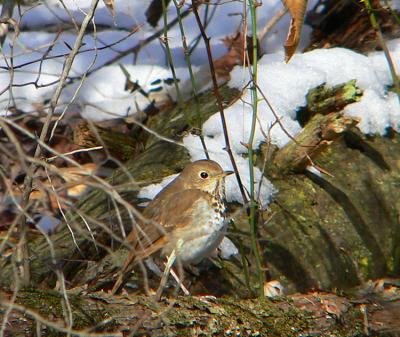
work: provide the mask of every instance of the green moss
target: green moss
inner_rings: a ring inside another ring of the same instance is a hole
[[[151,298],[143,296],[128,297],[114,297],[102,292],[86,295],[78,295],[68,294],[74,317],[74,329],[82,329],[99,326],[98,332],[112,331],[114,332],[135,327],[137,335],[166,336],[254,336],[289,337],[316,333],[320,335],[328,334],[340,337],[355,336],[363,330],[363,317],[357,307],[349,306],[343,317],[331,320],[322,318],[319,309],[314,313],[299,309],[293,304],[302,305],[295,299],[277,298],[273,300],[263,298],[243,300],[237,300],[233,298],[197,297],[190,296],[171,298],[165,298],[160,302],[156,302]],[[39,313],[44,317],[53,321],[61,321],[64,316],[61,304],[62,298],[58,293],[49,291],[22,290],[17,298],[17,302]],[[63,335],[56,331],[48,330],[45,336],[58,336]],[[107,318],[113,318],[108,326],[101,325]]]
[[[33,288],[25,289],[22,294],[21,292],[18,298],[20,303],[26,307],[31,308],[40,308],[39,314],[46,316],[51,316],[49,315],[54,314],[57,316],[62,315],[63,311],[62,306],[62,297],[58,292],[54,291],[49,291],[45,293]],[[41,303],[46,303],[46,306],[41,307]]]
[[[218,112],[218,106],[213,91],[209,91],[198,96],[199,105],[199,109],[195,109],[193,101],[184,102],[180,108],[176,107],[162,112],[153,117],[147,122],[147,126],[158,134],[175,140],[181,139],[185,132],[192,132],[199,133],[195,129],[202,125],[209,117]],[[230,88],[226,85],[220,88],[220,93],[225,103],[230,102],[235,97],[239,96],[239,90]],[[146,143],[146,148],[150,147],[160,139],[155,135],[150,135]]]
[[[43,292],[43,291],[31,288],[32,289],[24,289],[18,296],[18,302],[25,307],[34,309],[39,311],[37,312],[44,317],[65,317],[65,310],[63,302],[64,300],[62,295],[55,291],[49,291]],[[91,308],[89,317],[87,310],[83,308],[85,304],[80,298],[79,295],[74,295],[68,294],[68,300],[73,312],[73,329],[81,329],[85,327],[90,326],[102,321],[106,316],[103,310],[98,310]],[[55,335],[59,335],[59,333],[54,331]]]
[[[73,324],[72,328],[76,330],[81,330],[90,327],[98,326],[101,322],[101,327],[102,331],[116,331],[119,326],[115,320],[111,319],[113,310],[111,306],[109,311],[102,305],[98,305],[94,302],[90,302],[87,298],[79,294],[72,294],[68,291],[68,299],[73,317]],[[18,293],[17,299],[17,303],[38,313],[47,320],[52,321],[56,320],[62,327],[62,321],[67,314],[63,301],[63,296],[56,291],[35,289],[24,289]],[[54,337],[65,336],[66,334],[45,325],[42,326],[46,328],[45,336]]]
[[[268,223],[260,226],[260,238],[266,241],[265,250],[265,258],[275,278],[279,275],[290,290],[305,290],[310,287],[335,288],[345,289],[356,285],[362,280],[390,275],[395,272],[394,258],[399,259],[398,251],[400,232],[398,228],[398,222],[400,190],[394,185],[400,175],[395,159],[400,150],[398,144],[399,135],[394,135],[394,139],[382,138],[367,139],[363,137],[347,140],[338,140],[316,158],[316,164],[330,173],[332,177],[325,175],[319,177],[310,174],[282,175],[277,171],[268,172],[268,176],[279,191],[270,207],[263,215],[263,219],[268,219]]]

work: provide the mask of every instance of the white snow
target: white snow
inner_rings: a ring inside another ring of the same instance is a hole
[[[222,259],[227,260],[231,258],[232,257],[239,255],[239,251],[237,247],[234,244],[228,237],[224,237],[218,248],[219,250],[219,254]]]
[[[393,10],[400,10],[400,0],[393,0],[383,1],[383,0],[381,1],[382,5],[386,5],[386,2],[388,2],[390,6]]]
[[[3,47],[0,66],[7,67],[13,54],[13,65],[20,65],[36,60],[37,62],[20,68],[15,74],[14,82],[19,84],[35,80],[40,66],[42,66],[42,74],[39,82],[46,87],[37,88],[33,85],[13,88],[13,95],[6,89],[9,84],[11,76],[7,69],[0,71],[0,89],[5,91],[0,98],[0,113],[4,114],[7,109],[15,105],[23,111],[33,111],[38,104],[50,98],[56,84],[49,85],[59,77],[65,56],[40,62],[40,60],[51,44],[55,44],[48,56],[67,54],[71,50],[66,46],[73,46],[77,33],[73,28],[60,34],[42,32],[43,27],[54,27],[61,24],[72,24],[72,17],[78,24],[81,23],[91,4],[91,0],[71,0],[63,1],[68,13],[59,0],[48,0],[43,3],[32,6],[22,6],[21,14],[15,8],[14,15],[22,30],[27,28],[32,31],[24,31],[17,36],[9,35]],[[99,26],[110,27],[104,30],[97,27],[97,31],[86,33],[81,51],[86,51],[77,56],[70,75],[79,77],[88,71],[99,69],[102,65],[118,56],[119,52],[133,48],[162,28],[162,17],[157,28],[153,28],[146,21],[145,12],[152,0],[130,1],[115,0],[115,19],[101,0],[98,4],[94,21]],[[243,2],[238,1],[217,1],[208,6],[208,15],[207,34],[210,36],[214,59],[227,52],[222,39],[235,33],[242,25]],[[133,63],[164,67],[168,68],[164,44],[157,38],[142,48],[136,55],[129,54],[117,62],[129,65]],[[203,40],[199,36],[199,32],[194,15],[190,14],[182,20],[189,48],[197,41],[201,41],[191,55],[191,63],[198,66],[209,64]],[[175,66],[179,68],[186,67],[186,63],[179,25],[174,25],[168,32],[168,40]],[[290,18],[287,14],[267,36],[264,42],[265,49],[269,52],[281,50]],[[259,29],[272,18],[275,13],[282,8],[281,0],[272,0],[259,9]],[[79,94],[76,100],[77,104],[93,103],[93,98]],[[176,18],[177,12],[171,0],[168,15],[168,23]],[[69,102],[73,96],[77,83],[67,90],[69,97],[64,94],[64,101]],[[134,27],[141,27],[136,33],[123,40]],[[201,18],[205,17],[206,5],[200,7]],[[101,50],[97,49],[116,42],[121,41],[112,47]],[[303,45],[308,40],[307,27],[304,31]],[[87,117],[102,118],[94,114],[85,112]],[[189,8],[190,1],[181,8],[182,12]],[[93,74],[94,81],[98,81],[102,76]],[[181,78],[182,83],[187,80],[188,75]],[[117,78],[121,73],[115,67]],[[120,111],[115,114],[120,115],[127,112]],[[136,77],[141,78],[143,74],[138,73]],[[110,75],[106,70],[103,75]],[[317,1],[312,0],[310,6]],[[131,108],[130,114],[136,110]],[[119,89],[116,94],[121,94]],[[148,69],[142,70],[147,73]]]
[[[391,84],[388,78],[390,70],[379,67],[377,72],[374,67],[383,57],[383,53],[375,53],[369,57],[341,48],[317,50],[302,54],[297,54],[289,64],[283,64],[281,54],[265,55],[259,62],[259,84],[260,90],[268,99],[279,119],[280,123],[273,124],[277,119],[264,100],[258,104],[258,119],[253,148],[257,149],[261,143],[269,141],[279,147],[284,146],[290,139],[287,133],[294,137],[302,130],[295,118],[297,109],[306,104],[305,96],[310,89],[324,83],[331,86],[346,82],[353,79],[357,79],[357,85],[364,90],[364,95],[360,101],[347,106],[344,111],[350,116],[359,117],[361,121],[359,127],[364,133],[377,134],[383,135],[389,126],[398,132],[400,124],[400,111],[399,98],[394,93],[386,93],[386,85]],[[248,150],[241,144],[248,143],[252,118],[251,93],[249,89],[245,89],[241,99],[225,110],[226,122],[233,152],[245,187],[249,190],[248,160],[244,157]],[[207,147],[210,151],[210,157],[220,163],[225,169],[231,169],[230,162],[228,155],[223,149],[225,145],[219,112],[209,118],[203,125],[203,133]],[[249,73],[240,67],[236,67],[231,73],[232,79],[228,85],[242,90],[250,80]],[[185,137],[183,141],[190,153],[193,160],[202,159],[204,156],[199,139],[190,135]],[[260,192],[260,204],[266,206],[275,191],[272,185],[266,178],[262,178],[263,187]],[[228,200],[241,202],[241,197],[235,179],[231,176],[227,183]],[[390,44],[392,49],[396,52],[400,42]],[[261,177],[261,172],[256,168],[256,183]],[[394,52],[393,57],[399,63],[398,54]],[[383,83],[378,79],[387,78]]]
[[[171,182],[178,176],[178,174],[174,174],[169,176],[165,178],[159,183],[151,184],[146,186],[141,189],[138,195],[138,198],[148,199],[152,200],[159,192]]]
[[[393,128],[396,132],[400,131],[400,111],[399,98],[395,93],[390,93],[385,96],[381,95],[377,92],[371,89],[368,89],[364,91],[362,100],[360,102],[347,106],[344,110],[348,115],[361,118],[358,126],[364,133],[371,134],[377,133],[382,135],[386,132],[388,127]]]
[[[257,124],[253,148],[257,149],[264,141],[282,147],[301,130],[296,118],[297,109],[306,104],[306,94],[312,88],[324,83],[331,86],[355,79],[364,93],[360,101],[346,107],[344,111],[348,115],[360,118],[359,128],[366,133],[383,135],[389,126],[398,132],[400,128],[400,109],[398,97],[387,89],[393,82],[384,54],[380,52],[363,55],[343,48],[323,49],[295,55],[288,65],[283,62],[283,43],[286,37],[290,16],[286,15],[268,34],[262,45],[266,53],[259,62],[258,83],[260,89]],[[61,111],[65,104],[71,104],[66,111],[79,110],[85,118],[99,120],[134,114],[139,110],[143,110],[151,102],[159,103],[169,98],[176,99],[177,95],[165,53],[165,45],[158,38],[146,45],[135,55],[129,54],[107,67],[101,66],[117,57],[122,52],[134,47],[162,27],[162,18],[155,28],[146,23],[145,11],[152,0],[134,1],[115,0],[116,15],[114,19],[103,2],[99,2],[95,17],[96,30],[86,33],[81,51],[74,62],[70,76],[76,78],[64,90],[60,102]],[[16,35],[10,33],[3,47],[0,62],[0,114],[7,114],[9,109],[14,106],[26,112],[34,111],[52,96],[63,66],[65,56],[40,61],[47,51],[49,56],[68,54],[76,39],[76,32],[73,28],[58,35],[39,31],[44,26],[55,27],[60,24],[71,24],[71,16],[80,24],[91,4],[91,0],[64,0],[68,13],[58,0],[48,0],[31,8],[23,7],[22,18],[15,9],[14,18],[21,21],[21,27],[31,29]],[[253,113],[251,105],[251,92],[246,88],[240,100],[225,110],[232,150],[245,188],[250,189],[247,149],[243,144],[248,143]],[[226,52],[222,39],[234,33],[243,26],[243,1],[219,1],[215,0],[208,8],[209,22],[206,29],[211,41],[214,59]],[[203,133],[211,159],[216,160],[225,169],[233,169],[226,150],[219,114],[214,114],[203,124]],[[192,93],[179,27],[175,25],[168,32],[168,40],[182,93],[184,98]],[[207,57],[204,44],[201,38],[191,57],[196,79],[201,88],[210,84]],[[258,12],[258,32],[283,7],[280,0],[264,1]],[[255,168],[255,179],[261,205],[266,207],[275,191],[274,186]],[[183,21],[188,46],[193,46],[199,37],[199,31],[193,14],[189,14]],[[193,160],[206,158],[198,137],[189,135],[182,139]],[[250,81],[248,70],[237,66],[231,73],[230,86],[242,90]],[[228,201],[243,202],[235,178],[231,175],[227,180]],[[400,70],[400,39],[387,42],[395,65]],[[140,196],[152,199],[171,177],[159,184],[148,186],[142,190]],[[136,90],[131,92],[125,88],[126,78],[120,65],[128,72],[132,83],[137,82],[144,91]],[[311,29],[305,25],[300,49],[307,44]],[[168,11],[168,23],[176,18],[176,10],[172,0]],[[13,66],[21,66],[12,73],[7,68],[12,58]],[[127,38],[129,30],[140,26],[138,32]],[[204,17],[207,6],[200,6],[200,16]],[[390,2],[394,8],[400,8],[399,0]],[[88,72],[89,76],[81,84],[79,78]],[[262,98],[261,92],[266,96],[274,112]],[[97,49],[118,41],[112,48]],[[313,0],[309,2],[309,8],[313,8],[317,1]],[[187,1],[182,11],[186,10],[191,2]],[[7,90],[11,80],[14,85],[11,90]]]
[[[388,126],[398,130],[398,118],[400,111],[397,95],[387,92],[387,85],[392,83],[387,63],[385,69],[382,63],[384,56],[382,52],[365,56],[344,48],[335,48],[331,49],[316,50],[301,54],[297,54],[289,64],[284,64],[276,54],[266,55],[259,61],[259,83],[260,91],[264,93],[286,130],[294,137],[301,129],[295,118],[297,109],[305,105],[307,92],[312,88],[324,83],[330,87],[354,79],[359,87],[363,90],[364,94],[361,100],[346,107],[345,112],[352,116],[360,117],[361,121],[359,127],[365,133],[384,135]],[[248,140],[252,110],[250,105],[244,105],[242,101],[238,101],[226,110],[227,123],[235,136],[232,142],[234,150],[240,153],[240,143]],[[258,104],[258,113],[259,121],[254,144],[255,148],[264,141],[267,128],[277,119],[264,101]],[[228,85],[240,89],[250,80],[249,74],[237,66],[232,72],[232,79]],[[289,139],[280,126],[275,124],[270,133],[270,141],[280,147],[284,146]],[[218,133],[222,132],[221,128],[216,122],[218,116],[214,114],[204,125],[204,134],[218,138]],[[395,61],[400,63],[400,55],[397,51],[400,47],[400,40],[395,40],[390,45],[393,51],[392,56]],[[246,89],[242,97],[243,101],[251,103],[251,95],[250,90]],[[264,127],[264,134],[260,131]]]
[[[110,65],[102,68],[91,76],[89,80],[85,81],[79,91],[79,98],[78,103],[82,112],[83,117],[93,120],[103,120],[117,117],[130,115],[138,110],[143,110],[152,103],[159,104],[166,101],[168,97],[176,102],[177,96],[171,71],[164,67],[148,65],[124,65],[123,68],[119,65]],[[189,75],[187,68],[175,68],[178,81],[185,81]],[[63,100],[67,101],[71,95],[70,91],[76,91],[78,83],[66,90]],[[191,88],[187,86],[181,86],[180,92],[184,99],[191,92]],[[132,85],[139,85],[135,90],[129,90],[125,84],[130,81]],[[124,71],[128,72],[129,76],[124,73]],[[188,93],[185,89],[190,89]]]

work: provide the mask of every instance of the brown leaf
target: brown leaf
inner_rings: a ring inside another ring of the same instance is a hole
[[[115,1],[113,0],[103,0],[104,3],[106,7],[107,7],[111,14],[114,20],[115,16]]]
[[[307,0],[283,0],[283,2],[292,16],[291,24],[290,25],[288,35],[286,41],[284,45],[285,49],[285,61],[288,62],[295,52],[299,43],[300,39],[301,31],[303,25],[305,12],[307,5]]]
[[[252,58],[253,42],[251,37],[245,36],[241,33],[237,33],[233,35],[225,38],[224,37],[223,41],[225,45],[228,49],[228,52],[216,60],[214,62],[215,71],[218,79],[221,80],[226,81],[230,79],[230,73],[234,66],[238,65],[242,65],[249,61],[251,65],[253,61]],[[261,57],[261,51],[257,45],[258,56]],[[248,55],[248,60],[246,55]]]
[[[279,296],[283,296],[285,291],[284,288],[280,282],[276,280],[272,280],[268,282],[265,282],[264,285],[264,295],[271,298]]]
[[[82,167],[71,167],[59,168],[58,172],[62,177],[69,185],[66,185],[67,189],[67,193],[69,197],[76,198],[80,197],[87,190],[88,186],[85,182],[85,179],[88,183],[88,179],[91,174],[94,174],[97,168],[96,164],[92,163],[83,164]]]
[[[170,0],[157,0],[153,0],[147,9],[145,13],[147,20],[147,21],[152,27],[156,27],[159,21],[163,14],[163,1],[164,1],[164,4],[165,8],[169,8],[168,7]]]

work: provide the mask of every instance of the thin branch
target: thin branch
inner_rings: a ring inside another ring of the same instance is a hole
[[[260,41],[262,41],[268,33],[282,18],[288,11],[289,10],[285,7],[284,7],[275,14],[267,23],[259,34],[257,34],[259,42]]]
[[[109,44],[106,44],[101,47],[91,48],[86,49],[82,50],[79,50],[77,54],[81,54],[94,51],[99,51],[107,49],[109,49],[114,46],[124,41],[137,32],[142,27],[140,26],[141,25],[137,26],[125,36]],[[48,56],[46,58],[40,57],[42,58],[37,59],[17,65],[13,66],[13,69],[16,70],[27,66],[33,64],[47,60],[49,60],[66,57],[72,52],[68,53],[64,53],[50,56]],[[10,66],[0,66],[0,69],[7,70],[9,70]],[[35,49],[32,51],[38,52],[40,51]],[[18,56],[20,55],[15,55]]]
[[[7,36],[7,34],[9,30],[9,26],[12,19],[13,10],[15,6],[15,0],[5,0],[2,4],[2,8],[0,18],[2,22],[1,21],[0,28],[0,46],[3,46],[5,40]],[[4,21],[8,21],[5,24]]]
[[[251,245],[256,262],[256,267],[258,279],[258,292],[260,297],[264,297],[264,284],[265,280],[263,270],[262,259],[257,238],[257,205],[255,199],[254,160],[253,146],[257,124],[258,102],[257,84],[258,82],[258,52],[257,48],[258,44],[256,29],[257,29],[256,10],[256,5],[254,0],[249,0],[250,11],[251,15],[252,39],[252,58],[253,62],[251,67],[252,83],[250,88],[252,101],[252,117],[251,128],[248,143],[249,172],[250,176],[250,212],[249,217],[250,229]]]
[[[128,55],[134,53],[132,54],[137,54],[142,48],[151,42],[159,38],[164,32],[164,28],[161,28],[152,35],[141,41],[133,47],[121,52],[121,53],[112,59],[106,62],[97,68],[93,69],[88,75],[92,73],[105,66],[110,65],[118,61]],[[179,19],[180,18],[176,18],[174,19],[168,23],[167,27],[168,31],[170,29],[178,23]],[[182,19],[191,13],[190,9],[187,10],[181,13],[181,19]]]
[[[102,149],[105,147],[101,146],[97,146],[95,147],[79,149],[72,151],[61,154],[64,156],[71,155],[83,152],[88,152]],[[59,156],[58,155],[54,156],[45,159],[49,162],[54,160],[55,159],[59,158]]]
[[[200,17],[198,12],[199,0],[195,0],[193,3],[193,11],[195,15],[198,26],[200,30],[205,43],[209,64],[213,85],[213,89],[217,102],[220,114],[224,137],[226,146],[225,149],[229,155],[236,178],[243,200],[244,204],[247,205],[248,201],[245,190],[242,183],[236,163],[232,152],[228,133],[225,116],[223,104],[223,100],[220,93],[215,71],[212,54],[210,46],[210,39],[207,35],[202,24]]]
[[[34,158],[39,158],[43,152],[39,142],[43,143],[47,135],[54,112],[63,89],[74,60],[82,44],[86,29],[93,17],[99,0],[93,0],[90,9],[82,23],[82,25],[72,50],[66,59],[64,64],[64,68],[54,94],[50,102],[50,109],[47,115],[41,131],[34,155]],[[32,189],[33,179],[34,179],[32,174],[27,174],[24,180],[23,197],[22,195],[21,207],[25,208],[28,203]],[[21,282],[23,286],[29,285],[30,281],[30,274],[28,261],[25,262],[26,256],[24,258],[24,268]],[[22,239],[25,239],[26,225],[26,217],[23,215],[20,226]],[[29,171],[33,173],[38,166],[33,162],[30,166]],[[27,240],[23,240],[25,247],[24,251],[28,249]]]
[[[200,104],[198,94],[198,90],[197,86],[192,67],[190,55],[191,53],[187,44],[187,42],[183,23],[181,19],[181,11],[180,9],[182,5],[178,4],[177,0],[173,0],[177,12],[177,16],[179,20],[179,26],[182,40],[182,44],[184,51],[186,64],[188,69],[192,86],[192,92],[195,103],[196,114],[198,121],[198,127],[201,131],[202,124],[202,117],[200,111]],[[206,158],[210,160],[207,147],[202,132],[200,131],[199,136]],[[205,10],[208,11],[208,5]]]
[[[377,39],[383,50],[390,72],[395,90],[400,102],[400,80],[396,70],[395,64],[392,59],[390,51],[386,43],[381,30],[380,24],[370,1],[371,0],[363,0],[364,4],[369,14],[371,25],[375,31]]]

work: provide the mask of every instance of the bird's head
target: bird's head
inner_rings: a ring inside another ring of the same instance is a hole
[[[210,160],[201,160],[188,164],[184,169],[180,175],[185,188],[190,189],[198,189],[213,195],[220,194],[220,195],[224,193],[225,177],[233,173],[232,171],[224,171],[219,164],[214,161]]]

